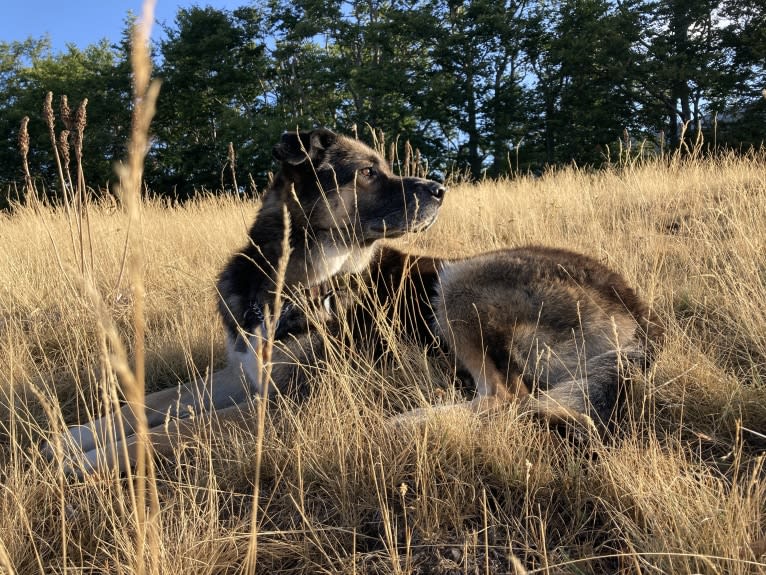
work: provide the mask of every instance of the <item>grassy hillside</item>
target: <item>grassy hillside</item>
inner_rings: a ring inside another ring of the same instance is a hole
[[[637,165],[620,172],[595,173],[568,169],[542,178],[453,186],[436,227],[403,243],[411,250],[455,256],[527,242],[575,248],[608,263],[629,278],[667,323],[668,339],[651,374],[636,383],[624,439],[615,445],[578,449],[515,408],[485,417],[446,411],[419,425],[396,428],[386,423],[391,414],[406,408],[461,399],[442,364],[391,338],[392,361],[382,369],[369,369],[362,350],[346,351],[313,381],[313,396],[301,406],[278,401],[268,409],[257,502],[253,497],[259,427],[254,422],[212,437],[203,417],[197,441],[181,446],[178,462],[162,462],[148,484],[156,487],[156,502],[147,509],[130,480],[104,475],[78,481],[65,478],[58,463],[49,463],[39,454],[38,442],[52,431],[105,411],[120,393],[110,362],[115,349],[103,332],[114,328],[131,355],[134,347],[133,294],[125,263],[136,249],[144,254],[147,382],[151,389],[172,385],[223,362],[223,337],[215,311],[214,278],[228,255],[241,246],[258,204],[209,197],[180,207],[146,202],[126,256],[127,214],[109,202],[89,206],[82,237],[65,209],[21,207],[0,220],[0,573],[236,573],[255,564],[259,573],[766,573],[766,488],[763,465],[766,437],[766,166],[763,159],[732,159]],[[137,552],[139,534],[146,534],[144,553]]]

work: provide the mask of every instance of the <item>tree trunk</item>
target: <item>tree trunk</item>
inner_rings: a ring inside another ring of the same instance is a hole
[[[472,178],[477,178],[481,175],[482,169],[482,159],[480,155],[480,138],[478,122],[478,114],[474,82],[474,75],[472,70],[468,70],[466,76],[466,85],[467,107],[468,120],[467,124],[468,144],[468,160]]]

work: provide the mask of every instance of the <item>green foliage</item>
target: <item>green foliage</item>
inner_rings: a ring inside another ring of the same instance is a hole
[[[186,198],[203,189],[237,191],[266,185],[273,143],[284,130],[325,126],[366,137],[370,127],[387,134],[400,148],[407,139],[420,150],[432,170],[444,173],[454,170],[477,177],[538,170],[567,162],[596,166],[605,163],[617,141],[650,139],[676,148],[703,129],[708,142],[739,149],[760,145],[766,136],[765,103],[760,93],[766,81],[766,7],[761,0],[621,0],[298,0],[271,0],[232,11],[195,7],[181,10],[155,47],[156,74],[163,82],[146,173],[148,187],[158,194]],[[51,195],[61,194],[47,128],[41,110],[46,92],[68,96],[71,107],[88,97],[88,124],[84,144],[84,171],[87,182],[97,189],[113,184],[113,164],[122,158],[131,118],[128,21],[121,43],[113,47],[104,42],[81,49],[71,46],[63,53],[52,53],[47,39],[0,44],[0,183],[4,191],[23,180],[17,137],[22,118],[29,115],[30,171]],[[57,119],[57,133],[66,127]]]
[[[252,139],[256,132],[256,120],[265,105],[263,87],[259,80],[268,74],[261,16],[257,10],[246,8],[231,13],[210,8],[179,9],[174,28],[166,28],[167,38],[159,44],[163,59],[159,74],[163,81],[164,97],[160,98],[154,125],[156,141],[152,154],[148,176],[153,188],[182,199],[191,196],[198,189],[216,190],[231,187],[232,181],[228,174],[228,143],[234,144],[241,169],[251,172],[264,170],[268,165],[263,142]]]

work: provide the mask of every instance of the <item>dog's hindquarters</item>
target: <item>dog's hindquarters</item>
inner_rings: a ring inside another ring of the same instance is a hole
[[[445,263],[439,274],[438,294],[434,302],[435,329],[451,348],[460,364],[471,372],[477,387],[476,406],[495,405],[499,401],[517,398],[524,407],[555,423],[599,421],[604,428],[611,421],[623,395],[624,375],[630,363],[644,366],[648,360],[646,353],[645,306],[619,275],[592,259],[573,252],[537,247],[501,251]]]
[[[632,370],[645,367],[646,355],[642,348],[613,350],[588,359],[585,374],[581,377],[562,380],[535,395],[534,403],[527,405],[531,410],[544,416],[555,412],[583,414],[595,422],[600,430],[612,430],[616,422],[620,420],[631,380]],[[566,423],[565,419],[558,419],[557,423]]]

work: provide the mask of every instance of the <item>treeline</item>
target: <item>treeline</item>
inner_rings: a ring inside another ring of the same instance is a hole
[[[471,177],[495,176],[570,162],[598,166],[639,143],[656,152],[684,147],[704,132],[706,145],[744,148],[761,145],[766,135],[766,103],[760,94],[766,83],[766,4],[761,0],[478,0],[466,2],[438,0],[268,0],[230,11],[199,7],[181,9],[154,47],[155,73],[163,81],[146,172],[147,186],[156,193],[184,198],[198,190],[231,189],[236,178],[240,189],[263,186],[271,165],[270,149],[282,131],[321,125],[366,137],[370,127],[417,148],[434,172],[458,171]],[[54,92],[55,134],[60,146],[77,135],[73,111],[59,110],[62,94],[74,110],[87,97],[87,126],[82,144],[83,172],[94,189],[114,185],[114,163],[122,158],[130,128],[131,109],[128,22],[121,42],[53,53],[46,38],[0,44],[0,184],[6,189],[23,183],[18,137],[23,117],[29,116],[29,166],[37,185],[55,196],[59,180],[43,106],[47,92]]]

